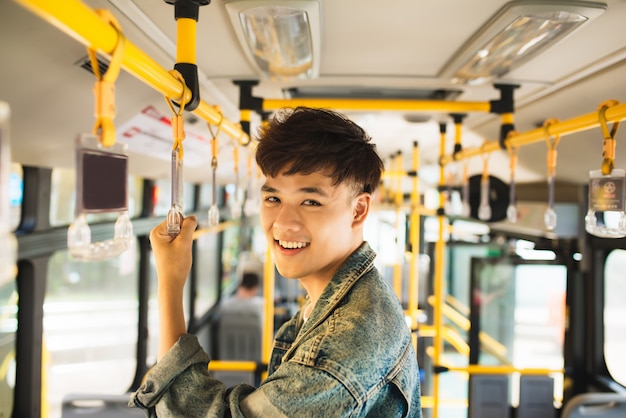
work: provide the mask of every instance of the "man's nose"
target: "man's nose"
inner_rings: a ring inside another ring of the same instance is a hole
[[[300,230],[302,225],[300,217],[297,210],[290,205],[283,205],[278,212],[273,226],[276,229],[283,231],[296,231]]]

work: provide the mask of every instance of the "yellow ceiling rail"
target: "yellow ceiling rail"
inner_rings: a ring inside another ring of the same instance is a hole
[[[448,112],[454,113],[463,112],[490,112],[491,108],[491,102],[460,102],[440,100],[372,99],[300,98],[296,99],[263,99],[262,106],[264,111],[270,111],[277,110],[283,107],[292,107],[305,106],[323,108],[329,108],[346,111],[384,110],[395,111],[415,111]]]
[[[115,50],[118,39],[118,32],[93,10],[79,0],[13,0],[86,46],[102,52],[111,56]],[[188,92],[183,98],[184,90],[180,81],[170,74],[168,70],[164,68],[136,46],[127,40],[122,60],[122,68],[151,87],[168,97],[180,99],[187,103],[190,99],[192,93]],[[201,100],[199,106],[192,112],[209,123],[216,124],[221,123],[221,129],[230,136],[241,144],[245,145],[250,142],[248,135],[242,131],[239,125],[227,120],[222,120],[224,116],[214,107]]]
[[[563,136],[595,128],[600,127],[600,120],[598,116],[598,112],[594,111],[577,117],[551,124],[547,129],[543,127],[521,133],[511,133],[506,142],[511,146],[516,147],[526,145],[537,142],[545,141],[546,135],[559,135]],[[453,155],[443,156],[440,162],[445,165],[455,160],[460,160],[477,156],[485,153],[502,150],[498,141],[490,141],[481,146],[469,149],[465,149]],[[619,122],[626,119],[626,103],[611,106],[606,108],[605,113],[606,122]]]

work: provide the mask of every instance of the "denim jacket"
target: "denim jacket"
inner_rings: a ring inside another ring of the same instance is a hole
[[[146,409],[149,416],[168,417],[383,417],[421,417],[419,371],[410,333],[397,298],[373,265],[375,254],[367,243],[363,243],[342,265],[323,292],[305,323],[300,312],[280,328],[276,335],[267,378],[256,388],[243,384],[228,389],[219,381],[211,377],[207,369],[209,358],[192,335],[184,335],[147,375],[144,383],[131,397],[130,405]]]

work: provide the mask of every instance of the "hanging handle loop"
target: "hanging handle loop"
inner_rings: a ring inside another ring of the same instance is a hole
[[[547,172],[548,178],[554,177],[556,173],[557,153],[556,148],[560,140],[560,135],[551,135],[549,131],[551,125],[559,122],[558,119],[552,118],[545,121],[543,125],[543,128],[546,134],[546,143],[548,148],[547,157]]]
[[[507,136],[506,147],[510,160],[509,165],[511,177],[511,181],[513,182],[515,170],[517,165],[518,159],[518,153],[519,147],[511,145],[511,137],[515,135],[515,131],[511,131]]]
[[[550,126],[558,122],[558,119],[552,118],[544,122],[543,127],[547,135],[546,142],[548,147],[547,158],[547,174],[549,190],[548,201],[548,206],[544,214],[544,223],[547,229],[551,231],[555,229],[557,224],[557,215],[554,209],[554,199],[555,181],[557,157],[557,153],[556,148],[560,140],[560,135],[551,135],[549,131]]]
[[[123,146],[116,146],[116,135],[113,121],[116,112],[115,101],[115,82],[119,74],[124,54],[126,41],[120,26],[115,18],[109,11],[98,9],[96,13],[116,30],[118,37],[107,70],[101,75],[96,50],[89,46],[88,51],[93,72],[96,77],[96,81],[93,89],[95,98],[94,115],[96,119],[93,129],[93,136],[84,136],[79,139],[79,160],[81,165],[77,169],[77,176],[81,176],[80,184],[84,185],[85,174],[83,170],[86,156],[97,154],[100,158],[104,158],[103,154],[116,159],[118,164],[122,161],[126,163],[127,157]],[[67,237],[67,244],[70,255],[76,259],[87,261],[106,260],[117,256],[128,249],[131,244],[133,233],[132,224],[127,209],[127,203],[116,208],[115,211],[121,211],[115,223],[114,230],[114,238],[98,242],[91,242],[91,231],[86,218],[86,213],[94,208],[85,208],[83,197],[79,197],[82,203],[76,205],[76,217],[68,228]],[[102,148],[108,148],[105,152]]]
[[[468,164],[466,160],[463,165],[462,178],[462,215],[469,218],[471,210],[469,200],[470,189],[469,184]]]
[[[614,122],[610,131],[607,124],[606,115],[606,111],[609,107],[617,105],[619,102],[616,100],[609,100],[602,103],[599,107],[598,112],[598,116],[603,135],[603,150],[602,154],[603,158],[601,169],[603,175],[609,175],[614,168],[615,150],[616,147],[615,136],[620,123],[619,121]]]
[[[98,136],[101,144],[105,147],[110,147],[114,145],[116,138],[115,129],[113,121],[116,113],[115,98],[115,82],[119,74],[126,44],[126,39],[122,32],[120,25],[115,18],[108,10],[98,9],[96,13],[114,27],[118,34],[116,46],[113,52],[111,60],[105,74],[101,74],[98,63],[96,51],[92,48],[88,48],[88,52],[92,68],[97,80],[94,86],[95,106],[95,116],[96,120],[93,130],[94,135]]]
[[[484,150],[488,142],[485,142],[482,147],[484,151],[480,154],[483,159],[483,169],[481,179],[480,199],[480,203],[478,209],[478,217],[480,220],[487,221],[492,218],[492,210],[489,202],[490,186],[489,174],[488,169],[488,165],[490,154]]]
[[[486,151],[486,147],[488,143],[489,142],[485,142],[481,147],[482,151],[481,156],[483,160],[483,165],[482,176],[481,178],[483,181],[488,180],[489,176],[488,165],[489,161],[490,153]]]
[[[177,111],[172,104],[172,99],[166,96],[165,99],[169,107],[173,114],[171,121],[172,129],[172,135],[174,140],[173,151],[178,149],[181,160],[184,156],[184,151],[182,142],[185,138],[184,123],[183,113],[185,106],[183,99],[187,95],[189,90],[181,73],[176,70],[171,70],[168,72],[183,84],[182,97],[176,100],[182,101]]]
[[[183,112],[185,107],[182,99],[188,94],[188,88],[181,74],[174,69],[169,72],[180,81],[183,87],[182,93],[181,103],[177,111],[175,110],[171,99],[166,96],[165,99],[173,114],[171,121],[172,129],[172,134],[174,142],[171,154],[171,206],[167,215],[167,231],[170,236],[177,236],[180,232],[184,218],[183,211],[183,162],[184,154],[183,141],[185,137]]]
[[[508,135],[507,141],[505,141],[507,151],[509,155],[510,161],[509,165],[510,171],[510,179],[509,200],[509,204],[507,208],[507,219],[513,223],[517,222],[518,214],[516,204],[516,192],[515,173],[518,160],[518,153],[519,147],[511,145],[511,137],[514,133],[514,131],[510,131]]]
[[[220,115],[220,119],[217,125],[217,130],[214,134],[211,124],[207,124],[212,137],[211,141],[212,159],[211,163],[212,175],[212,204],[209,209],[208,214],[208,219],[209,227],[213,227],[219,225],[219,209],[217,203],[217,187],[216,172],[218,165],[218,143],[217,139],[221,129],[222,123],[224,119],[223,115],[220,110],[216,107]]]

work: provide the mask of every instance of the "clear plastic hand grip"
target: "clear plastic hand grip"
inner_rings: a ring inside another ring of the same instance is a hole
[[[178,147],[172,151],[171,166],[171,206],[167,215],[167,233],[172,236],[177,236],[180,232],[183,219],[183,208],[182,204],[183,198],[183,160],[180,156],[180,153]]]
[[[492,217],[492,211],[489,202],[489,195],[490,183],[488,177],[483,176],[481,179],[480,204],[478,210],[478,216],[480,220],[487,221]]]
[[[547,229],[551,231],[554,230],[557,224],[557,215],[554,209],[554,196],[555,178],[553,174],[548,177],[549,193],[549,198],[548,207],[544,214],[544,223]]]

